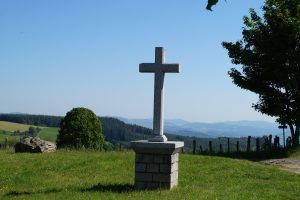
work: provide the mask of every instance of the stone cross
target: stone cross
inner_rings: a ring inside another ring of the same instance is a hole
[[[141,63],[139,66],[139,72],[150,73],[154,73],[155,75],[154,90],[154,102],[153,125],[153,129],[154,137],[148,140],[151,142],[163,142],[167,141],[167,139],[163,132],[164,130],[163,126],[164,124],[163,114],[164,110],[164,77],[165,73],[179,73],[180,69],[180,68],[179,64],[168,64],[164,63],[164,51],[163,47],[156,47],[155,50],[155,63]]]

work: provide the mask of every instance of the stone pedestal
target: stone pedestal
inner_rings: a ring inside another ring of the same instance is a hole
[[[171,189],[178,184],[178,171],[179,151],[183,148],[184,144],[183,142],[172,141],[162,142],[150,142],[146,140],[142,140],[138,141],[132,141],[131,145],[136,154],[135,161],[135,189],[156,189],[158,188]]]

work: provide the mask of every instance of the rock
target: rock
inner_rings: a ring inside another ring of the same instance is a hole
[[[40,139],[41,138],[35,137],[23,137],[15,146],[15,151],[16,153],[21,152],[39,153],[48,152],[55,152],[56,150],[56,145],[55,143]]]

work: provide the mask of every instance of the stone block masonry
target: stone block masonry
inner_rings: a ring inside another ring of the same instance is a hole
[[[161,155],[159,154],[151,154],[137,153],[135,161],[135,189],[146,189],[163,188],[170,189],[178,184],[178,169],[179,153]]]
[[[172,142],[156,143],[145,141],[135,141],[131,143],[131,144],[136,153],[135,160],[135,189],[154,189],[158,188],[167,189],[171,189],[177,185],[178,185],[178,175],[179,151],[183,146],[183,142]]]

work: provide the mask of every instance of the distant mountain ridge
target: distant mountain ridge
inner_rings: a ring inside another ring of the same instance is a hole
[[[239,140],[240,149],[245,149],[247,145],[247,135],[255,136],[253,132],[258,133],[257,127],[262,127],[266,129],[267,125],[263,122],[247,122],[249,121],[235,122],[209,123],[191,123],[184,120],[177,119],[175,120],[166,120],[165,125],[167,131],[165,131],[168,140],[173,141],[184,141],[186,151],[192,151],[194,140],[199,148],[200,144],[204,150],[207,150],[209,142],[212,142],[214,150],[218,150],[220,144],[227,145],[227,138],[223,137],[231,137],[230,142],[233,147]],[[102,123],[103,132],[107,141],[118,146],[118,144],[128,145],[130,141],[144,139],[152,137],[152,120],[148,119],[144,119],[132,120],[124,118],[118,119],[115,117],[99,117]],[[59,127],[60,122],[63,117],[59,116],[34,115],[24,114],[0,114],[0,121],[5,121],[40,126],[55,127]],[[243,131],[244,135],[240,134],[241,130],[247,130],[252,128],[253,130],[252,134],[248,134]],[[255,145],[254,138],[252,139],[251,145]],[[139,125],[139,121],[143,123],[145,125]],[[271,128],[274,128],[274,124],[271,123]],[[145,128],[147,123],[149,128]],[[266,135],[264,132],[263,134],[258,136]],[[229,134],[225,132],[229,130]]]
[[[146,139],[153,137],[152,133],[152,129],[144,127],[138,125],[128,124],[116,118],[112,117],[99,117],[102,125],[103,134],[105,135],[105,140],[119,147],[118,143],[119,144],[127,145],[128,147],[130,141]],[[64,117],[60,116],[35,115],[27,114],[6,114],[0,113],[0,121],[11,122],[31,125],[51,127],[59,127],[61,119]],[[168,139],[171,141],[184,141],[185,146],[185,150],[191,151],[194,139],[196,140],[198,145],[202,144],[203,148],[207,148],[208,139],[176,135],[172,134],[166,134]],[[241,147],[246,145],[245,139],[241,141]],[[209,140],[216,142],[219,140],[210,138]]]
[[[257,137],[270,134],[282,136],[282,130],[278,129],[278,124],[270,122],[262,121],[251,121],[247,120],[237,121],[231,121],[211,123],[197,122],[190,122],[180,119],[166,119],[164,126],[165,132],[174,134],[187,136],[206,137],[240,137],[253,136]],[[118,117],[118,118],[126,123],[135,124],[149,128],[152,128],[152,119],[133,119]],[[290,135],[289,130],[286,130],[287,135]]]
[[[241,121],[232,121],[212,123],[194,122],[189,122],[185,120],[179,119],[165,119],[164,130],[166,133],[184,136],[189,136],[203,138],[233,137],[246,137],[248,136],[259,137],[270,134],[275,135],[282,136],[282,130],[278,129],[278,124],[264,121],[249,121],[245,120]],[[39,126],[43,125],[53,127],[59,127],[59,124],[62,117],[60,116],[34,115],[24,114],[0,114],[0,120],[26,124],[39,125]],[[132,119],[121,117],[112,117],[118,119],[127,124],[137,125],[148,128],[149,130],[139,130],[138,133],[142,133],[147,132],[147,136],[150,129],[152,129],[152,119]],[[108,130],[114,129],[115,131],[117,122],[110,125],[113,127]],[[286,130],[286,137],[290,135],[289,130]],[[128,125],[129,132],[135,133],[135,131],[131,130]],[[138,138],[145,137],[143,136],[139,136]],[[122,130],[126,130],[125,126]],[[102,117],[105,118],[112,118],[110,117]]]

